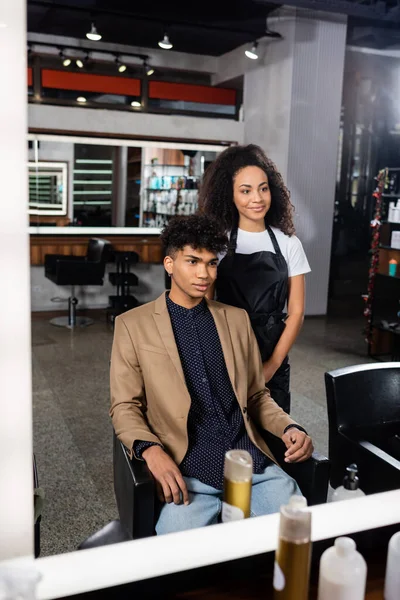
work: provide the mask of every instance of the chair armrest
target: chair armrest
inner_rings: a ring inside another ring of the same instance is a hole
[[[278,463],[283,470],[296,481],[299,486],[302,493],[305,497],[310,505],[325,503],[327,499],[330,470],[330,462],[328,458],[316,452],[306,461],[299,463],[286,463],[284,460],[284,455],[286,451],[286,447],[284,443],[281,439],[266,431],[262,432],[263,437]]]
[[[114,473],[114,488],[121,525],[126,529],[133,539],[147,537],[154,535],[155,519],[155,485],[154,480],[145,462],[134,458],[130,459],[127,450],[114,433],[113,447]]]
[[[122,542],[129,541],[132,539],[126,530],[124,529],[119,520],[114,520],[106,525],[100,530],[90,536],[86,539],[78,546],[78,550],[84,550]]]

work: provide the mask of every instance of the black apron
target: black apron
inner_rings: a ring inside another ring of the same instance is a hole
[[[249,315],[253,330],[255,334],[263,363],[269,359],[285,327],[286,314],[283,312],[286,304],[288,293],[288,266],[273,232],[268,225],[267,230],[270,236],[275,252],[263,251],[247,254],[236,253],[238,228],[232,230],[228,253],[219,264],[216,285],[217,300],[246,310]],[[289,414],[290,408],[290,367],[287,356],[267,386],[271,393],[272,398]]]

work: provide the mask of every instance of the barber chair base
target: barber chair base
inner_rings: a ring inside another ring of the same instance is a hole
[[[75,320],[71,322],[69,316],[63,316],[61,317],[57,317],[50,320],[50,323],[55,326],[61,327],[65,327],[69,329],[73,329],[77,327],[85,327],[90,325],[94,323],[94,320],[86,317],[75,317]]]

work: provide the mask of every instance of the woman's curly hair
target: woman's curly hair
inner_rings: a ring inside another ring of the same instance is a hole
[[[238,225],[239,215],[233,200],[233,184],[236,174],[242,169],[248,166],[257,166],[267,175],[271,196],[271,206],[265,217],[266,224],[279,228],[282,232],[290,236],[295,233],[293,221],[293,206],[290,200],[290,193],[284,183],[281,175],[272,161],[268,159],[263,150],[257,145],[252,144],[245,146],[232,146],[223,151],[207,169],[204,175],[199,192],[199,208],[201,213],[217,219],[223,228],[227,231]]]
[[[166,255],[173,256],[177,251],[181,250],[186,246],[190,246],[195,249],[204,249],[217,255],[226,251],[228,243],[228,239],[226,234],[216,220],[205,215],[196,214],[185,217],[175,217],[171,219],[169,223],[163,230],[161,234],[161,239],[164,249]]]

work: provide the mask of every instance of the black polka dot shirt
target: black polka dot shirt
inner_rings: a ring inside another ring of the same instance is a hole
[[[191,397],[191,406],[188,418],[188,432],[189,444],[187,452],[179,467],[184,476],[193,477],[219,490],[223,489],[223,473],[225,453],[231,449],[245,449],[252,455],[254,466],[254,473],[261,473],[271,461],[251,442],[246,430],[241,410],[230,381],[217,329],[212,315],[205,300],[190,310],[176,304],[167,296],[167,304],[187,386]],[[152,444],[138,441],[135,445],[135,454],[140,456],[144,449]]]

